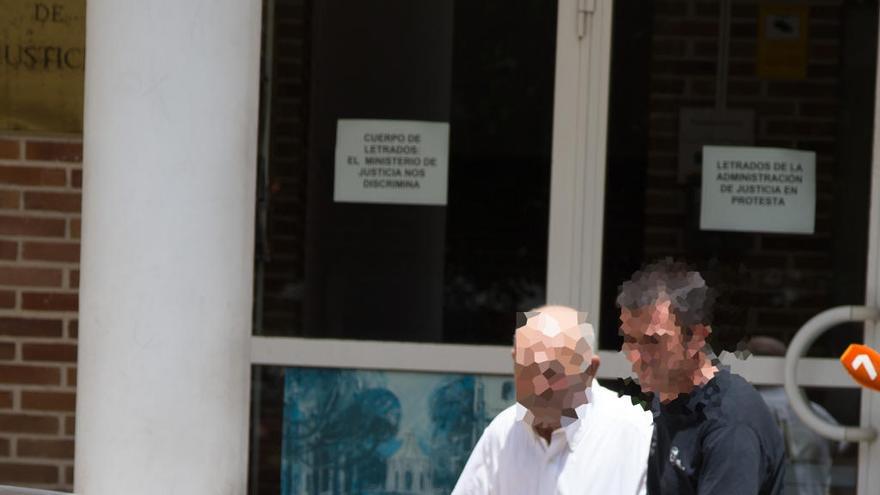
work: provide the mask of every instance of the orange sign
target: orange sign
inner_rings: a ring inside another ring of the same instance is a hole
[[[864,386],[880,392],[880,377],[878,377],[878,371],[880,371],[880,353],[869,347],[859,344],[851,344],[840,358],[841,363],[854,380]]]

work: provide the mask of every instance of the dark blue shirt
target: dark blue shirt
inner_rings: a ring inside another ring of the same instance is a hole
[[[655,424],[648,469],[648,495],[709,495],[774,495],[782,493],[784,473],[784,445],[782,436],[767,407],[758,392],[740,376],[721,370],[705,385],[664,405],[655,397],[652,406],[655,418]]]

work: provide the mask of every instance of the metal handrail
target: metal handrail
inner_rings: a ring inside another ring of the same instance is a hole
[[[784,388],[793,410],[805,425],[823,437],[840,441],[873,441],[877,436],[877,430],[873,427],[848,427],[828,423],[813,412],[796,380],[797,363],[819,336],[837,324],[849,322],[880,320],[880,312],[877,308],[862,306],[841,306],[821,312],[806,322],[796,334],[789,346],[785,356]]]

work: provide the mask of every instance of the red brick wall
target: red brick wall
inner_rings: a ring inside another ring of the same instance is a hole
[[[75,389],[76,383],[78,280],[82,162],[82,148],[80,139],[42,138],[17,135],[0,135],[0,484],[71,490],[73,474]]]

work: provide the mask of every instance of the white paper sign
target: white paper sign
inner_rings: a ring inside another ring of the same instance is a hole
[[[449,123],[415,121],[340,119],[337,124],[337,134],[335,158],[334,201],[342,202],[401,204],[446,205],[447,199]]]
[[[816,156],[814,152],[773,148],[721,146],[704,146],[703,151],[700,229],[707,230],[738,231],[810,234],[814,232],[816,196]]]

